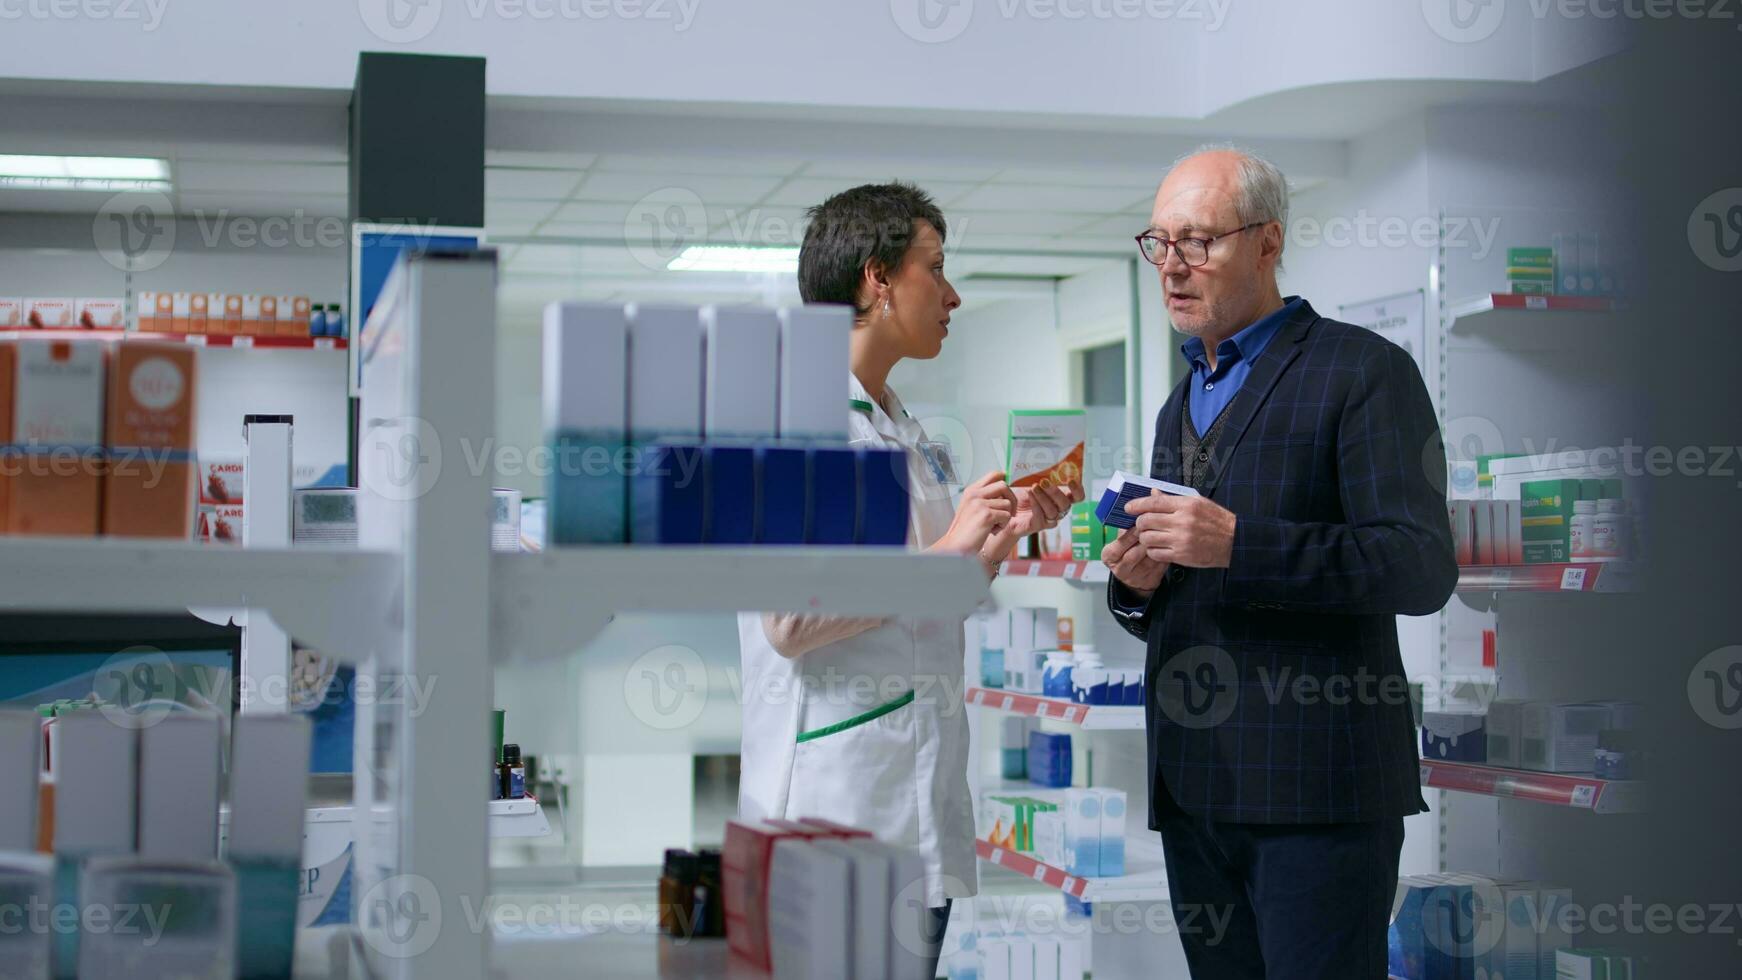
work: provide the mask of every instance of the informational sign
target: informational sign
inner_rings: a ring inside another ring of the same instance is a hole
[[[483,230],[475,228],[457,228],[408,224],[389,225],[354,222],[352,228],[350,282],[351,286],[347,325],[350,342],[352,395],[356,394],[361,382],[362,360],[358,339],[379,294],[398,257],[406,251],[471,250],[483,245]]]
[[[1429,377],[1429,366],[1427,362],[1427,335],[1425,325],[1425,291],[1419,289],[1408,292],[1341,306],[1339,312],[1340,319],[1372,330],[1406,350],[1415,361],[1424,378]]]

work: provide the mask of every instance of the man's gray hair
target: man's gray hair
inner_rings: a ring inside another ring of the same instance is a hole
[[[1239,188],[1235,202],[1237,216],[1242,225],[1258,222],[1278,221],[1284,228],[1283,244],[1286,245],[1290,198],[1287,181],[1280,169],[1267,160],[1232,143],[1211,143],[1202,145],[1175,160],[1170,171],[1188,159],[1207,152],[1229,151],[1239,155]],[[1277,270],[1283,269],[1279,251]]]

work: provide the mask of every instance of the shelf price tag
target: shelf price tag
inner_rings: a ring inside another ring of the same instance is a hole
[[[1076,565],[1072,563],[1067,563],[1064,567],[1062,577],[1069,579],[1078,577],[1077,574],[1078,569]]]
[[[1561,590],[1581,591],[1584,589],[1588,569],[1581,567],[1568,567],[1563,570],[1560,586]]]
[[[1597,788],[1594,784],[1580,784],[1573,789],[1571,800],[1571,806],[1591,808],[1595,803]]]
[[[1027,577],[1036,577],[1040,574],[1041,568],[1041,563],[1037,561],[1029,563],[1026,573]]]
[[[1431,766],[1426,764],[1420,764],[1420,782],[1424,785],[1431,785],[1432,775],[1433,770]]]
[[[1032,878],[1036,881],[1044,883],[1047,869],[1043,864],[1036,863],[1033,868],[1031,874]]]
[[[1007,694],[1002,696],[1001,709],[1007,711],[1011,709],[1014,703],[1013,698]]]
[[[1536,295],[1525,295],[1525,308],[1531,310],[1546,310],[1550,307],[1546,296]]]
[[[239,348],[248,348],[254,346],[254,338],[251,336],[240,335],[233,338],[232,345]]]
[[[323,337],[321,338],[312,338],[312,347],[315,349],[332,349],[336,346],[333,338]]]
[[[990,859],[993,863],[1001,864],[1005,863],[1002,860],[1003,854],[1002,850],[998,848],[992,848]]]
[[[186,336],[186,341],[190,346],[207,346],[207,337],[203,334],[191,334]]]

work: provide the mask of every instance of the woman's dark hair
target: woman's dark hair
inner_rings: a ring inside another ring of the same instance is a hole
[[[858,292],[866,262],[891,272],[897,269],[912,243],[916,221],[928,222],[943,241],[947,230],[942,212],[928,194],[913,184],[897,182],[856,187],[834,195],[806,212],[809,220],[800,254],[798,274],[801,298],[808,303],[837,303],[853,306],[859,316],[869,311],[858,303]]]

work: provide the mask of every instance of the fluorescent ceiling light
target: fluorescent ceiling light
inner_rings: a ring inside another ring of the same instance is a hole
[[[798,268],[799,248],[698,245],[688,247],[668,264],[667,269],[673,271],[796,274]]]
[[[167,160],[152,158],[16,155],[0,155],[0,188],[60,190],[127,191],[167,191],[171,189]]]

